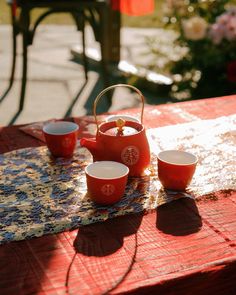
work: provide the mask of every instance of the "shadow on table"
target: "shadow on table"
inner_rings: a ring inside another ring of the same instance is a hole
[[[56,244],[58,243],[56,235],[45,235],[45,236],[28,240],[13,242],[1,245],[0,250],[0,290],[1,295],[8,295],[39,294],[42,289],[42,283],[47,279],[46,270],[48,269],[52,262],[51,260],[55,254]]]
[[[143,217],[143,213],[124,216],[108,220],[106,222],[93,224],[83,227],[79,229],[78,234],[74,242],[74,247],[76,252],[71,263],[67,273],[66,286],[69,294],[69,284],[70,270],[77,253],[80,253],[87,256],[91,256],[102,257],[107,256],[118,251],[122,247],[124,242],[124,238],[128,236],[134,235],[133,243],[134,243],[133,249],[130,254],[127,258],[127,267],[123,273],[110,288],[108,288],[104,294],[110,294],[110,292],[118,287],[125,279],[130,272],[135,262],[136,257],[137,253],[137,232],[140,226]]]
[[[157,214],[156,227],[164,233],[176,236],[182,236],[191,234],[197,232],[201,229],[202,225],[202,220],[197,207],[194,199],[188,198],[180,198],[182,199],[175,200],[171,202],[161,206],[157,208]]]
[[[128,219],[127,216],[123,216],[105,221],[105,222],[88,225],[79,229],[77,236],[74,242],[74,247],[77,253],[80,253],[87,256],[94,256],[101,257],[109,255],[115,252],[123,246],[124,238],[128,236],[132,235],[136,233],[142,221],[143,213],[137,214],[130,215]]]

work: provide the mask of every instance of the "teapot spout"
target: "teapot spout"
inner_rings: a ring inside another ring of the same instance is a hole
[[[100,156],[101,152],[99,148],[97,143],[96,138],[89,138],[91,139],[86,138],[82,138],[80,141],[81,148],[82,147],[83,147],[87,148],[90,152],[92,154],[93,158],[94,161],[98,161],[100,160]]]

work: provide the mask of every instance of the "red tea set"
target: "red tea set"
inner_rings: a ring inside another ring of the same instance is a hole
[[[93,157],[93,163],[87,166],[85,170],[88,193],[91,199],[100,204],[107,205],[112,204],[120,200],[124,194],[128,177],[141,177],[150,164],[150,150],[148,141],[143,123],[144,105],[144,97],[140,90],[131,85],[123,84],[116,84],[105,89],[95,98],[93,110],[97,129],[96,138],[81,138],[80,143],[81,147],[87,148],[91,153]],[[197,160],[196,156],[187,152],[175,150],[160,152],[157,157],[158,167],[158,177],[165,189],[184,190],[189,184],[195,171]],[[117,87],[127,87],[137,92],[141,100],[142,104],[140,120],[133,120],[126,116],[125,120],[121,117],[98,124],[96,109],[99,101],[106,92]],[[71,157],[76,146],[76,136],[78,131],[78,127],[75,123],[61,122],[48,123],[43,129],[47,145],[53,156]]]

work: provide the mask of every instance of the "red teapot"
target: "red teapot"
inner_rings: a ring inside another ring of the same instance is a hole
[[[146,135],[145,129],[142,123],[143,119],[144,105],[144,97],[140,90],[133,86],[125,84],[116,84],[105,89],[95,98],[93,110],[97,128],[96,138],[89,139],[85,138],[81,139],[80,143],[82,147],[86,147],[91,153],[94,161],[114,161],[122,163],[129,167],[129,176],[140,176],[144,174],[144,170],[150,165],[150,153],[149,144]],[[126,121],[120,118],[115,121],[108,122],[104,122],[99,125],[98,123],[96,111],[97,104],[100,99],[107,91],[117,87],[123,87],[125,86],[135,90],[139,95],[142,101],[141,119],[140,122],[141,123],[127,120]]]

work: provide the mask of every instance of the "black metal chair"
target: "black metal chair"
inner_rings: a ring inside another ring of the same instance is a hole
[[[11,10],[12,32],[13,37],[12,68],[8,87],[0,98],[0,102],[4,99],[10,90],[13,84],[15,71],[17,48],[17,35],[21,33],[23,41],[22,55],[23,57],[22,76],[20,98],[18,113],[22,111],[24,107],[25,93],[27,80],[28,46],[32,45],[35,33],[38,26],[44,18],[53,13],[69,13],[72,17],[77,27],[82,33],[82,41],[83,49],[82,54],[85,74],[85,78],[87,79],[88,65],[85,49],[85,22],[88,22],[92,26],[95,38],[100,43],[101,53],[101,70],[104,83],[104,87],[109,86],[108,69],[108,61],[107,59],[109,47],[107,40],[107,28],[109,5],[109,0],[7,0]],[[33,24],[31,20],[31,11],[36,8],[44,8],[46,9]]]

